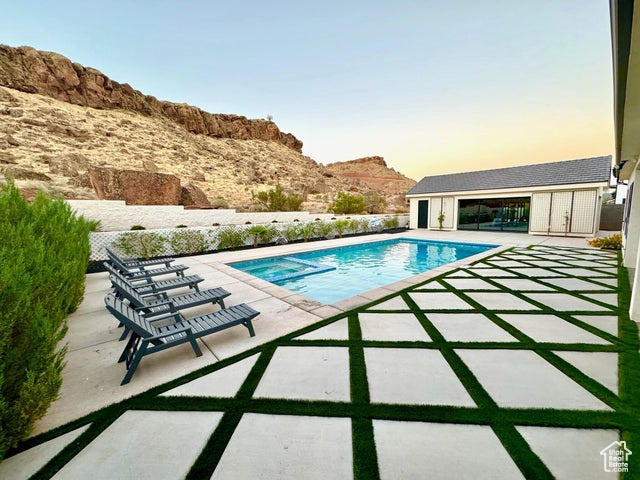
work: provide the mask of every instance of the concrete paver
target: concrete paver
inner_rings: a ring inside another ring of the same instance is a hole
[[[243,416],[211,478],[213,480],[244,479],[277,479],[344,480],[353,478],[353,469],[351,431],[351,420],[347,418],[271,415],[247,413]]]
[[[57,480],[84,480],[88,478],[95,480],[141,480],[162,478],[169,480],[184,478],[215,428],[222,416],[222,412],[193,412],[131,411],[126,412],[60,470],[53,478]]]
[[[590,270],[583,268],[559,267],[554,269],[563,274],[568,276],[585,277],[589,278],[594,277],[604,277],[611,276],[611,274],[605,271],[601,267],[598,271],[594,270]]]
[[[610,311],[610,309],[582,299],[573,296],[568,294],[560,293],[526,293],[525,296],[546,306],[556,311],[564,312],[573,311]]]
[[[197,396],[220,397],[234,397],[254,365],[258,357],[258,353],[247,358],[204,376],[170,390],[160,395],[163,396]]]
[[[476,274],[485,277],[497,278],[504,277],[512,277],[517,276],[509,271],[496,268],[473,267],[468,270]]]
[[[436,405],[449,405],[474,407],[475,404],[447,362],[439,351],[426,349],[376,348],[364,348],[371,403],[378,403]]]
[[[0,478],[15,480],[26,480],[38,471],[65,447],[81,435],[90,425],[82,427],[55,438],[23,452],[4,460],[0,464]]]
[[[254,397],[339,401],[348,401],[350,397],[349,368],[349,356],[347,348],[337,347],[278,347],[275,352],[255,392]]]
[[[500,407],[529,408],[548,408],[594,410],[611,410],[609,407],[534,352],[523,350],[469,350],[457,349],[456,351]]]
[[[390,341],[422,341],[429,342],[431,339],[413,313],[360,313],[359,318],[362,335],[363,340]]]
[[[455,294],[450,292],[423,293],[419,292],[412,292],[409,296],[413,299],[420,309],[425,310],[438,309],[467,310],[471,310],[474,308]]]
[[[524,267],[529,266],[525,263],[520,262],[522,261],[518,261],[511,259],[495,259],[493,258],[489,260],[491,264],[501,268]]]
[[[565,274],[541,268],[535,267],[531,267],[527,268],[516,268],[512,269],[513,272],[522,275],[535,278],[552,277],[558,277],[565,276]]]
[[[448,278],[444,280],[453,287],[458,290],[497,290],[497,287],[481,279],[475,278]]]
[[[294,338],[304,340],[321,340],[325,339],[342,340],[348,340],[349,336],[348,329],[348,321],[346,317],[330,324],[302,335]]]
[[[592,315],[574,315],[573,318],[582,321],[599,329],[617,337],[618,335],[618,317],[611,315],[600,315],[596,316]]]
[[[467,292],[466,294],[484,307],[490,310],[538,310],[540,308],[515,296],[509,293],[503,292],[489,292],[483,293]]]
[[[496,278],[491,280],[511,290],[522,291],[546,291],[553,290],[553,288],[529,279],[517,278],[500,279]],[[543,281],[547,281],[546,279]]]
[[[587,291],[606,290],[606,288],[601,285],[581,279],[577,278],[570,278],[556,278],[544,279],[545,282],[564,289],[571,291]]]
[[[605,294],[597,293],[587,293],[582,296],[616,307],[618,302],[618,297],[617,293],[603,293]]]
[[[558,480],[572,480],[576,479],[587,480],[604,480],[616,478],[615,473],[605,472],[603,458],[599,452],[618,439],[619,435],[616,430],[595,430],[568,428],[518,426],[517,430],[525,439],[532,449],[543,461]]]
[[[545,314],[537,315],[503,314],[498,314],[499,317],[515,327],[523,333],[537,342],[576,343],[599,344],[611,344],[608,341],[566,321],[561,318],[554,315]]]
[[[515,342],[518,340],[481,314],[472,313],[440,314],[436,313],[426,315],[447,341],[478,342]]]
[[[405,301],[399,295],[390,299],[373,306],[372,309],[379,310],[409,310],[409,308]]]
[[[510,480],[524,478],[490,427],[486,426],[374,420],[373,425],[381,480],[412,479],[420,479],[424,478],[444,480],[448,479],[475,480],[482,478],[497,480]]]
[[[573,365],[587,375],[600,383],[613,392],[618,394],[618,354],[614,352],[587,352],[565,351],[557,351],[556,354]]]

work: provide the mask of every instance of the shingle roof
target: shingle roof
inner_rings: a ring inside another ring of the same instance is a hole
[[[483,190],[500,190],[512,188],[607,182],[610,178],[612,156],[607,156],[573,160],[470,172],[425,177],[409,190],[407,195]]]

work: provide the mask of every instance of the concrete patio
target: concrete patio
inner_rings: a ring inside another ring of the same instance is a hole
[[[196,357],[187,345],[145,357],[129,385],[119,386],[125,367],[115,362],[123,346],[115,320],[104,309],[102,299],[110,288],[106,273],[88,274],[85,301],[69,319],[67,365],[60,397],[36,427],[36,434],[60,427],[0,464],[0,478],[25,479],[42,469],[42,478],[215,478],[323,478],[432,478],[615,478],[615,474],[604,472],[601,450],[624,437],[617,419],[626,412],[626,401],[632,394],[620,380],[619,355],[637,361],[637,335],[632,344],[619,327],[617,259],[615,253],[586,248],[585,239],[473,232],[408,231],[405,237],[502,244],[499,248],[327,306],[228,267],[227,262],[397,237],[378,235],[213,254],[179,259],[204,278],[202,288],[222,286],[232,293],[226,304],[247,303],[262,313],[254,322],[256,337],[249,337],[244,328],[233,328],[199,340],[204,356]],[[186,311],[187,317],[212,310],[210,305]],[[110,409],[90,414],[113,403]]]

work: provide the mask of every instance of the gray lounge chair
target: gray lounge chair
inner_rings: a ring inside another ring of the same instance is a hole
[[[204,279],[198,275],[180,276],[164,280],[154,281],[151,277],[147,277],[139,279],[133,279],[124,277],[121,273],[108,262],[102,262],[109,274],[121,278],[126,279],[137,292],[142,295],[147,294],[154,293],[154,294],[179,288],[188,287],[193,289],[199,293],[198,283],[202,282]]]
[[[110,259],[115,260],[124,265],[128,268],[142,268],[150,266],[160,265],[164,265],[168,268],[175,259],[170,257],[166,257],[146,260],[137,259],[133,258],[126,258],[119,255],[110,248],[105,247],[106,252]]]
[[[121,262],[118,258],[110,256],[110,262],[122,275],[130,279],[146,279],[150,277],[161,275],[165,275],[174,273],[178,276],[184,276],[184,270],[188,269],[188,267],[184,265],[177,265],[154,268],[147,268],[143,266],[128,267],[127,265]]]
[[[119,276],[114,275],[110,275],[110,279],[117,298],[126,299],[133,308],[148,318],[155,316],[174,312],[188,308],[210,303],[219,305],[221,309],[225,309],[224,299],[231,294],[221,287],[170,297],[164,292],[156,294],[141,294],[125,279]],[[126,327],[119,340],[124,340],[130,330]]]
[[[121,383],[122,386],[130,381],[142,357],[189,341],[197,357],[202,355],[195,339],[238,325],[244,325],[249,331],[251,337],[255,335],[251,320],[260,313],[245,304],[236,305],[207,315],[186,319],[178,312],[152,319],[148,319],[141,315],[111,293],[105,297],[105,304],[110,313],[118,320],[131,330],[131,335],[118,361],[124,361],[127,371]],[[174,321],[162,326],[154,325],[170,319]]]

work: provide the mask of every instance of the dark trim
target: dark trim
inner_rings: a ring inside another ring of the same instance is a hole
[[[624,128],[624,114],[630,50],[634,7],[635,0],[610,0],[610,11],[612,38],[612,45],[614,97],[614,103],[615,143],[615,161],[618,165],[621,161],[622,136]]]

